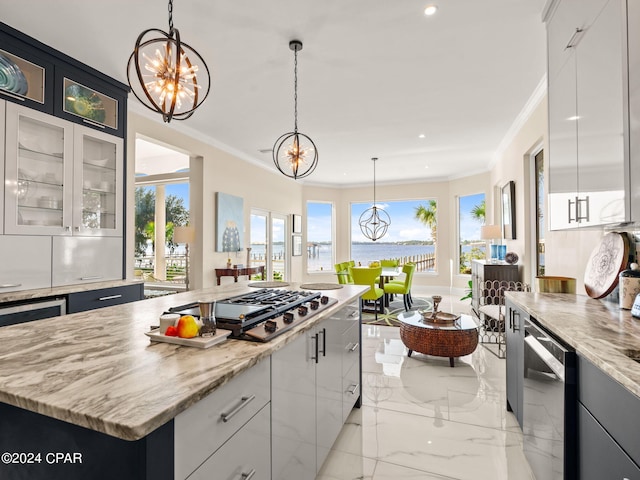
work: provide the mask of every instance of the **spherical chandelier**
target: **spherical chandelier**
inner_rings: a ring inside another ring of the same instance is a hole
[[[383,209],[376,205],[376,166],[375,162],[379,159],[375,157],[371,159],[374,163],[373,204],[370,208],[364,211],[359,218],[359,224],[363,235],[370,240],[375,241],[381,238],[386,234],[391,221],[389,214]]]
[[[127,69],[127,78],[132,91],[138,100],[147,108],[162,115],[164,121],[168,123],[173,119],[182,120],[189,118],[208,96],[210,88],[210,76],[208,68],[204,60],[197,51],[182,41],[178,29],[174,28],[172,14],[174,0],[169,0],[169,33],[154,28],[143,31],[138,37],[132,54],[129,59]]]
[[[298,126],[297,117],[298,113],[297,100],[297,54],[303,47],[302,41],[297,40],[293,40],[289,42],[289,48],[294,51],[294,128],[293,132],[289,132],[282,135],[276,140],[273,150],[273,160],[278,170],[284,175],[294,179],[305,177],[311,174],[316,168],[318,161],[318,154],[316,146],[312,139],[307,135],[298,131]]]

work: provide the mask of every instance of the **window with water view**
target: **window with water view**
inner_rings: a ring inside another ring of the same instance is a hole
[[[371,203],[351,203],[351,259],[336,259],[342,261],[353,259],[357,264],[366,265],[373,261],[384,259],[399,259],[401,263],[412,262],[416,263],[416,271],[427,272],[433,272],[437,270],[436,258],[437,236],[437,201],[433,199],[418,200],[392,201],[377,204],[378,208],[382,208],[390,215],[391,223],[384,237],[374,242],[369,239],[362,234],[359,223],[359,218],[364,211],[371,207]]]
[[[334,258],[333,239],[333,204],[325,202],[315,202],[309,201],[307,204],[307,224],[306,228],[307,236],[307,271],[310,273],[324,271],[333,271],[333,266],[336,262]]]
[[[459,233],[459,273],[464,274],[471,274],[471,263],[473,259],[484,259],[486,244],[481,238],[481,227],[484,223],[485,219],[485,194],[478,194],[459,197],[458,203],[459,207],[458,217],[459,221],[458,229]]]

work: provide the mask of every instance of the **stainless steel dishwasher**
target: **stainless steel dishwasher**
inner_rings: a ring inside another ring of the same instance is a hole
[[[575,479],[576,465],[575,441],[576,425],[576,361],[575,352],[566,348],[530,320],[525,320],[524,356],[523,409],[523,424],[524,452],[537,480],[558,480]]]

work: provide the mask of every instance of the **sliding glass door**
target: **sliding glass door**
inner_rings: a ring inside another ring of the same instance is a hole
[[[266,211],[254,209],[251,213],[251,224],[250,228],[251,248],[251,262],[253,266],[261,265],[265,265],[265,277],[269,280],[277,280],[286,281],[289,275],[287,232],[287,220],[285,216]]]

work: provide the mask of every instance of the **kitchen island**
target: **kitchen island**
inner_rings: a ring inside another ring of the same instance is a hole
[[[561,294],[506,292],[509,328],[507,334],[507,400],[523,429],[525,454],[537,474],[545,478],[556,478],[557,472],[562,472],[562,461],[564,457],[564,476],[559,478],[577,478],[581,480],[600,480],[604,478],[640,479],[640,446],[637,433],[640,427],[640,320],[632,316],[629,310],[620,309],[617,303],[571,294]],[[559,350],[553,348],[549,336],[554,336],[568,348],[569,354],[565,365],[559,364]],[[569,352],[575,349],[575,357]],[[544,330],[534,328],[536,324]]]
[[[145,334],[157,322],[160,314],[172,307],[202,300],[217,300],[253,290],[245,285],[232,285],[151,299],[96,310],[0,328],[0,411],[2,451],[39,453],[43,456],[40,464],[20,465],[13,462],[0,465],[0,478],[103,478],[86,473],[105,471],[109,463],[131,462],[131,474],[118,470],[119,478],[173,478],[173,420],[238,376],[262,362],[360,296],[367,288],[348,285],[321,293],[339,300],[336,304],[267,343],[230,340],[208,349],[203,349],[151,342]],[[70,453],[68,464],[46,464],[47,453]],[[84,466],[72,463],[74,454],[86,447],[92,452],[84,457]],[[20,474],[28,468],[35,469],[27,476]],[[90,458],[95,458],[95,465],[86,465]],[[40,470],[42,476],[33,475]]]

